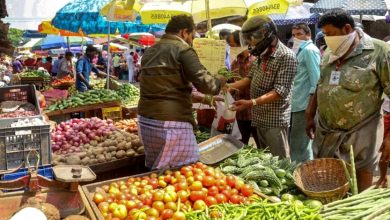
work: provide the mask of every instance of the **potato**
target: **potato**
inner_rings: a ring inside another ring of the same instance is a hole
[[[98,147],[107,147],[102,143],[98,143],[97,146]]]
[[[130,143],[132,143],[132,147],[135,148],[142,146],[142,144],[139,138],[135,139]]]
[[[91,146],[96,147],[98,143],[97,142],[96,140],[92,140],[90,143]]]
[[[123,150],[119,150],[121,151],[117,151],[116,156],[116,158],[120,159],[125,157],[126,156],[126,152]]]
[[[96,159],[91,159],[89,163],[90,165],[95,164],[99,163],[98,162],[98,160]]]
[[[97,159],[99,163],[103,163],[106,162],[105,156],[103,155],[99,155],[98,154]]]
[[[115,146],[109,146],[108,149],[109,152],[116,151],[117,151],[117,147]]]
[[[112,159],[112,155],[110,153],[106,153],[108,154],[105,154],[105,157],[106,161],[111,161]]]
[[[133,139],[131,137],[127,137],[126,140],[126,142],[132,142]]]
[[[126,144],[125,142],[125,146],[124,149],[127,150],[131,149],[132,147],[132,146],[131,142],[127,142]]]
[[[121,142],[117,145],[117,147],[119,150],[124,150],[125,148],[126,142],[123,141]]]
[[[70,156],[66,157],[66,164],[71,165],[79,165],[81,164],[81,160],[79,156],[77,155],[68,155]]]
[[[90,159],[95,159],[97,157],[93,154],[92,154],[88,156]]]
[[[115,157],[116,155],[116,151],[112,151],[111,154],[112,157]]]
[[[141,146],[139,147],[138,147],[136,151],[138,152],[136,153],[143,154],[144,154],[144,148],[145,147]]]
[[[108,152],[109,151],[109,147],[104,147],[103,150],[104,148],[104,152]]]
[[[136,152],[132,149],[130,149],[126,151],[126,157],[132,157],[136,155]]]
[[[94,148],[93,150],[93,154],[98,155],[103,154],[104,150],[104,148]]]
[[[81,160],[81,164],[84,165],[88,165],[90,161],[90,158],[89,157],[85,157]]]
[[[87,156],[87,152],[79,152],[74,154],[78,155],[80,158],[81,159],[82,159]]]

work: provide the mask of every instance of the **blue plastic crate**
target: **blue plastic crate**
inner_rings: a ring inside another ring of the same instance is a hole
[[[27,175],[27,168],[22,168],[24,169],[21,169],[17,172],[9,174],[4,174],[1,179],[4,180],[14,180]],[[38,172],[38,174],[47,178],[52,179],[53,179],[54,174],[53,173],[52,166],[50,165],[47,165],[39,167]]]

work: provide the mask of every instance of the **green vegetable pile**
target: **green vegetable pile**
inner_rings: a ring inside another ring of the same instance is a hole
[[[122,102],[125,107],[130,107],[137,106],[140,96],[140,92],[138,88],[136,86],[129,84],[124,84],[120,86],[118,90],[116,90],[117,94],[122,98]]]
[[[70,97],[66,99],[61,100],[48,107],[48,111],[52,111],[65,109],[70,108],[87,105],[108,102],[113,101],[117,101],[121,100],[121,98],[115,91],[109,90],[104,90],[89,90],[83,93],[76,92],[75,94]]]
[[[43,78],[44,81],[50,81],[50,76],[46,71],[36,70],[28,70],[30,71],[26,71],[22,73],[21,73],[20,77],[25,78],[32,78],[39,77]]]
[[[358,220],[383,220],[390,219],[390,189],[374,189],[371,187],[361,193],[342,200],[339,200],[325,205],[321,211],[321,216],[326,220],[349,220],[353,219]]]
[[[197,143],[200,143],[209,139],[210,139],[210,135],[211,136],[209,132],[203,132],[199,130],[197,130],[193,133],[195,133],[195,135]]]
[[[204,220],[213,219],[236,220],[290,220],[294,219],[298,220],[308,219],[317,220],[321,219],[319,212],[320,206],[311,207],[298,200],[296,201],[287,201],[276,203],[270,203],[266,200],[256,200],[249,204],[235,204],[225,203],[212,206],[205,210],[191,211],[186,213],[186,220]]]
[[[225,173],[235,175],[241,178],[246,182],[254,187],[254,189],[267,195],[274,195],[278,196],[283,192],[288,192],[296,190],[296,188],[292,174],[298,164],[296,162],[292,162],[288,159],[279,160],[279,158],[274,156],[266,150],[253,148],[248,146],[242,149],[234,155],[223,161],[220,165],[221,170]]]
[[[95,79],[91,78],[89,83],[93,88],[95,90],[101,90],[106,88],[106,79],[98,78]]]

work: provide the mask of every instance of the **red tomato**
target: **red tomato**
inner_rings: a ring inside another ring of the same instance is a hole
[[[166,220],[172,218],[172,217],[174,213],[174,211],[170,209],[164,209],[160,214],[160,216],[162,220]]]
[[[207,176],[211,176],[214,177],[215,173],[215,169],[211,167],[208,167],[204,172]]]
[[[225,180],[221,179],[217,179],[216,177],[215,187],[216,185],[220,191],[224,190],[226,187],[227,186]]]
[[[164,198],[164,192],[162,190],[158,190],[154,192],[153,195],[153,200],[156,201],[162,201]]]
[[[203,186],[209,187],[214,185],[215,183],[215,181],[214,177],[210,176],[206,176],[204,177],[202,182]]]
[[[241,187],[245,184],[244,181],[240,180],[237,180],[235,184],[235,188],[238,190],[241,190]]]
[[[152,207],[157,210],[161,213],[165,208],[165,204],[161,201],[155,201],[154,203],[153,201]]]
[[[189,172],[192,172],[192,168],[189,166],[185,166],[181,168],[180,171],[182,175],[184,175]]]
[[[173,177],[169,175],[165,175],[167,176],[164,176],[164,180],[166,183],[170,183],[172,178]]]
[[[202,200],[197,200],[193,205],[194,210],[205,210],[207,207],[206,203]]]
[[[239,191],[235,188],[234,188],[230,190],[230,194],[232,195],[239,194]]]
[[[190,189],[194,191],[198,191],[202,189],[203,185],[202,187],[202,182],[200,181],[196,181],[192,183],[190,187]]]
[[[206,193],[203,191],[191,191],[190,194],[190,199],[193,201],[200,200],[204,200],[206,197]]]
[[[215,197],[211,196],[207,196],[205,200],[205,204],[206,202],[207,206],[211,206],[217,204],[217,201]]]
[[[223,203],[227,202],[227,198],[224,194],[220,193],[215,196],[215,197],[217,201],[217,203]]]
[[[104,196],[100,193],[95,193],[93,197],[93,201],[97,204],[98,204],[104,201],[105,200]]]
[[[194,177],[196,181],[201,181],[202,182],[205,176],[204,174],[196,174]]]
[[[180,201],[184,203],[185,202],[188,200],[189,194],[186,190],[181,190],[177,192],[177,195],[179,199],[180,197]]]
[[[230,195],[229,201],[234,204],[238,204],[241,200],[240,196],[238,195],[232,195],[231,197]]]
[[[185,190],[186,190],[188,189],[188,185],[186,181],[181,181],[177,183],[176,191]]]
[[[226,183],[231,187],[235,187],[236,179],[234,176],[230,175],[226,176]]]
[[[146,210],[146,213],[148,216],[159,217],[159,211],[157,209],[153,208],[148,208],[150,209]]]
[[[249,197],[252,195],[254,190],[253,187],[247,184],[244,184],[241,188],[241,192],[244,196]]]
[[[222,190],[224,191],[220,192],[226,196],[226,198],[231,198],[229,197],[233,194],[231,194],[231,190]]]
[[[175,202],[167,202],[165,205],[165,209],[171,209],[172,211],[176,211],[177,210],[177,206]]]
[[[219,193],[218,187],[214,186],[210,186],[212,187],[208,188],[208,195],[213,196],[214,196]]]
[[[150,185],[154,188],[152,189],[156,189],[157,188],[159,184],[158,185],[158,180],[155,178],[151,178],[149,181],[149,185]]]

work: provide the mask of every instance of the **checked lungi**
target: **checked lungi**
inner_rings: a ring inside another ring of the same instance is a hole
[[[165,169],[177,167],[198,161],[199,157],[199,152],[193,130],[192,124],[187,122],[165,121],[155,120],[143,117],[139,115],[138,117],[139,125],[139,134],[142,142],[143,142],[145,150],[145,166],[153,170],[158,169]]]

